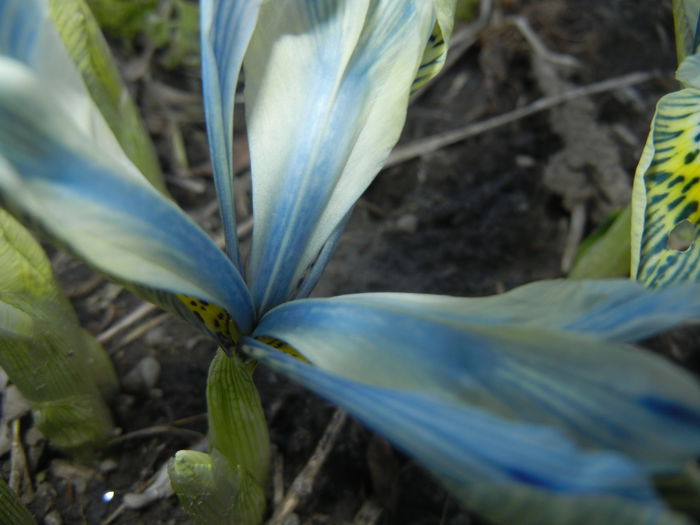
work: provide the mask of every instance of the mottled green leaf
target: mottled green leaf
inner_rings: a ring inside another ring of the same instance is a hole
[[[117,387],[117,380],[110,362],[99,343],[79,326],[75,313],[56,283],[49,262],[37,242],[6,211],[0,210],[0,267],[4,268],[0,276],[0,364],[23,394],[32,404],[35,419],[40,429],[56,446],[74,450],[86,444],[95,444],[108,437],[112,430],[111,416],[102,396],[114,394]]]

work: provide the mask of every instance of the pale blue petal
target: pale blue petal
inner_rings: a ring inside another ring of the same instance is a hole
[[[255,226],[249,270],[254,300],[260,313],[296,295],[310,266],[316,260],[324,245],[378,171],[398,138],[404,122],[410,88],[435,21],[432,2],[421,0],[367,0],[315,2],[296,0],[280,0],[262,5],[258,23],[245,58],[247,120],[250,138]]]
[[[126,155],[87,91],[80,74],[65,48],[51,18],[47,2],[43,0],[0,0],[0,55],[18,61],[30,68],[40,84],[51,90],[55,107],[62,109],[69,120],[84,134],[83,141],[104,157],[109,157],[110,161],[119,165],[119,173],[140,180],[143,176]]]
[[[245,52],[254,28],[260,6],[262,0],[202,0],[200,8],[203,92],[207,127],[213,170],[225,234],[227,250],[231,258],[240,270],[241,267],[236,228],[233,180],[234,176],[232,154],[234,103],[237,83]]]
[[[320,368],[355,381],[396,389],[429,392],[455,403],[467,402],[510,418],[555,426],[582,446],[597,446],[621,451],[655,471],[676,468],[700,453],[700,385],[691,375],[654,354],[585,334],[541,327],[528,318],[522,304],[516,304],[513,317],[527,322],[508,324],[508,303],[502,302],[501,319],[487,324],[486,313],[467,306],[465,316],[460,318],[460,300],[467,304],[473,301],[439,297],[395,294],[370,294],[298,301],[279,306],[265,316],[253,334],[271,336],[290,344]],[[531,314],[539,312],[533,301]],[[559,308],[564,311],[568,305],[559,303]]]
[[[15,213],[37,226],[91,264],[121,281],[196,297],[216,304],[226,309],[244,331],[250,330],[253,322],[252,302],[241,276],[229,260],[198,226],[170,201],[163,197],[143,178],[124,177],[119,171],[120,165],[93,148],[89,139],[65,114],[49,86],[43,85],[33,72],[17,61],[0,57],[0,201]]]
[[[352,213],[352,209],[347,212],[345,217],[341,220],[336,229],[330,236],[320,251],[318,256],[309,267],[308,271],[294,296],[295,299],[307,297],[316,285],[333,253],[339,240]]]
[[[671,518],[657,498],[645,473],[629,459],[613,452],[579,449],[562,434],[553,429],[532,424],[509,421],[465,404],[452,404],[442,399],[420,391],[412,392],[382,388],[344,379],[293,359],[246,337],[243,348],[257,359],[343,408],[412,456],[443,480],[454,494],[468,504],[474,505],[473,492],[482,499],[494,492],[502,498],[502,505],[506,506],[510,497],[531,498],[544,508],[545,523],[571,523],[555,520],[556,516],[570,514],[574,505],[576,513],[589,519],[588,523],[605,523],[593,519],[613,516],[624,517],[615,523],[641,523],[640,517],[652,523],[663,516]],[[559,504],[558,498],[564,499],[565,505]],[[591,505],[596,500],[599,506]]]
[[[527,326],[595,334],[612,341],[631,342],[642,340],[686,322],[700,319],[700,285],[693,284],[673,285],[665,289],[652,291],[637,282],[626,279],[607,279],[582,281],[560,280],[539,281],[519,287],[502,294],[476,298],[449,297],[440,295],[385,293],[346,295],[342,301],[386,307],[400,312],[413,313],[426,317],[431,316],[440,321],[489,325]]]

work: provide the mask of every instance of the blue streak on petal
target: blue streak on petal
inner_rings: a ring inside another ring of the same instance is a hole
[[[339,240],[352,213],[352,208],[346,215],[324,245],[316,260],[312,264],[309,269],[308,273],[304,276],[299,288],[295,295],[295,299],[305,298],[310,294],[322,275],[322,273],[333,254]]]
[[[44,10],[40,9],[36,2],[24,0],[0,0],[0,54],[9,56],[27,63],[34,52],[39,33],[36,22],[45,16]]]
[[[207,129],[212,159],[214,178],[218,195],[228,254],[236,266],[242,271],[237,237],[234,194],[233,151],[232,147],[233,133],[234,103],[237,83],[245,52],[256,23],[261,0],[202,0],[200,11],[202,62],[202,77]]]
[[[52,236],[100,269],[123,281],[198,297],[215,303],[227,309],[243,331],[250,330],[253,323],[252,302],[241,276],[228,259],[197,225],[171,202],[162,196],[143,179],[122,176],[115,165],[90,148],[90,142],[64,113],[46,86],[42,86],[26,67],[0,56],[0,200],[14,211],[27,216]]]
[[[437,295],[425,297],[411,294],[369,294],[320,300],[300,300],[280,306],[268,313],[256,328],[255,335],[267,335],[287,342],[319,367],[357,381],[399,389],[420,389],[454,401],[466,401],[504,416],[556,426],[585,446],[601,446],[622,451],[656,472],[675,467],[700,453],[700,386],[692,376],[656,355],[588,335],[535,326],[523,313],[522,303],[515,308],[514,317],[531,324],[508,324],[508,304],[500,303],[502,320],[491,325],[474,323],[471,316],[483,316],[472,299],[464,320],[459,321],[458,299],[443,297],[448,310]],[[663,308],[658,308],[651,316],[663,316]]]
[[[291,358],[246,337],[244,341],[245,350],[271,367],[342,407],[373,429],[386,437],[440,476],[457,485],[492,482],[533,485],[553,492],[614,494],[622,498],[655,506],[660,506],[644,472],[624,456],[611,452],[581,450],[556,430],[531,424],[509,421],[464,403],[458,405],[419,391],[407,391],[388,389],[347,380]]]
[[[256,225],[251,256],[251,287],[258,311],[263,312],[294,296],[312,264],[358,197],[380,168],[402,127],[410,86],[434,21],[429,3],[410,0],[351,2],[281,2],[263,13],[246,61],[246,75],[254,82],[246,87],[248,119],[250,127]],[[261,90],[261,86],[272,81],[276,74],[287,74],[292,84],[287,93],[270,94],[270,89]],[[283,6],[296,24],[292,32],[278,11]],[[294,64],[279,61],[278,54],[289,58]],[[273,99],[282,109],[273,115]],[[402,64],[400,73],[391,68],[393,63]],[[282,71],[266,69],[269,61]],[[411,78],[398,86],[395,78]],[[269,18],[273,21],[270,27],[264,22]]]
[[[525,285],[499,295],[476,298],[463,298],[417,294],[375,293],[344,296],[343,301],[381,306],[408,313],[412,312],[439,320],[495,326],[527,326],[593,334],[612,341],[634,342],[647,338],[689,321],[700,319],[700,285],[692,283],[671,286],[657,290],[650,290],[639,283],[625,279],[578,281],[561,280],[541,281]]]

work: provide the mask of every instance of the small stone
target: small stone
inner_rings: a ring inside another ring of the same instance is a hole
[[[2,409],[3,420],[8,422],[21,417],[28,413],[30,409],[30,403],[21,393],[15,385],[11,385],[5,390]]]
[[[409,213],[401,216],[397,219],[396,223],[396,227],[400,230],[407,233],[416,233],[418,226],[418,218],[413,214]]]
[[[162,326],[158,326],[151,329],[145,334],[144,339],[145,343],[150,346],[156,345],[162,342],[168,338],[168,333],[166,329]]]
[[[106,458],[99,463],[98,469],[101,473],[105,474],[113,471],[117,469],[119,463],[115,459],[111,458]]]
[[[51,460],[50,469],[54,476],[61,478],[73,484],[75,489],[78,494],[84,494],[87,487],[87,482],[95,476],[97,472],[91,468],[80,465],[73,464],[65,460],[57,459]]]
[[[156,359],[150,356],[146,356],[139,361],[134,368],[127,373],[122,379],[122,386],[125,391],[133,393],[147,392],[153,389],[158,380],[160,372],[160,364]]]
[[[44,519],[44,525],[62,525],[63,523],[61,516],[57,510],[53,510],[47,514]]]
[[[285,518],[283,522],[283,525],[298,525],[300,524],[300,520],[298,515],[296,514],[291,514]]]
[[[520,154],[515,156],[515,163],[517,167],[522,168],[531,168],[536,166],[536,160],[532,156]]]

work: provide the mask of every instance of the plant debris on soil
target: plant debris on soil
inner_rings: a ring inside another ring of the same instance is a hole
[[[675,61],[670,0],[505,0],[484,3],[486,16],[477,21],[458,24],[449,67],[412,103],[399,149],[423,145],[383,171],[361,199],[315,296],[374,291],[395,291],[477,296],[499,293],[532,280],[562,277],[580,240],[628,199],[632,178],[658,97],[677,88],[673,76]],[[151,308],[64,254],[51,250],[56,272],[75,306],[85,328],[100,338],[113,359],[124,388],[113,407],[119,433],[96,464],[82,465],[50,448],[33,430],[29,415],[14,428],[26,455],[28,475],[23,496],[40,522],[48,524],[189,524],[174,495],[155,497],[150,503],[130,509],[124,495],[144,492],[176,450],[196,447],[206,436],[205,381],[216,346],[182,321]],[[269,517],[284,524],[433,524],[460,525],[485,523],[461,508],[430,475],[383,440],[320,399],[261,366],[255,376],[267,414],[273,446]],[[144,35],[129,46],[113,41],[119,62],[153,136],[172,196],[214,237],[221,236],[206,139],[198,69],[192,65],[164,68],[158,52]],[[237,120],[235,138],[241,236],[245,253],[251,228],[250,179],[243,118]],[[612,78],[610,88],[519,116],[518,111],[540,101]],[[504,121],[465,133],[468,138],[437,147],[424,140],[511,113]],[[8,479],[11,453],[3,456],[3,475]],[[638,81],[625,83],[625,75],[642,73]]]

